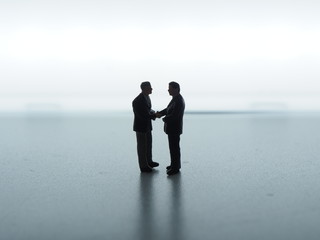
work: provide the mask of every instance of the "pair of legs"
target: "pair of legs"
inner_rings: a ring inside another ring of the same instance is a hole
[[[169,147],[170,153],[171,163],[169,167],[168,168],[168,175],[170,170],[171,170],[171,173],[176,172],[178,172],[181,167],[181,162],[180,143],[180,134],[168,134]]]
[[[136,132],[137,144],[137,150],[138,156],[139,166],[142,171],[145,170],[147,171],[152,169],[152,167],[155,167],[156,163],[152,161],[152,136],[151,131],[147,131],[149,132]]]

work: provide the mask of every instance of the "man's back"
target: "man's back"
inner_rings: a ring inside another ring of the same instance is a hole
[[[148,103],[145,96],[141,93],[133,100],[132,104],[134,115],[134,121],[133,130],[137,132],[145,132],[150,131],[152,130],[152,126],[150,113],[151,107]]]

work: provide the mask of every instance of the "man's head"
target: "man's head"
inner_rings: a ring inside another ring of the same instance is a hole
[[[175,96],[179,94],[180,92],[180,85],[176,82],[173,81],[169,83],[169,87],[168,91],[171,96]]]
[[[149,81],[144,81],[146,82],[142,82],[140,86],[141,89],[143,94],[148,95],[152,93],[152,89],[151,84]]]

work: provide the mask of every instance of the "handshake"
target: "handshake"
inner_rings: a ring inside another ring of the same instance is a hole
[[[151,119],[155,120],[156,118],[160,118],[165,115],[162,114],[158,111],[156,112],[152,110],[150,113],[150,114],[153,118]]]

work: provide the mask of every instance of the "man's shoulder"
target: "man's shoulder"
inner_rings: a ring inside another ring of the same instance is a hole
[[[140,106],[140,107],[146,105],[146,103],[147,105],[146,100],[143,94],[142,93],[140,94],[133,100],[132,104],[137,107]]]
[[[137,96],[136,96],[134,100],[133,101],[133,102],[140,101],[142,99],[143,95],[141,93]]]
[[[179,94],[179,96],[178,94],[174,100],[178,102],[184,102],[184,97],[183,99],[182,95]]]

